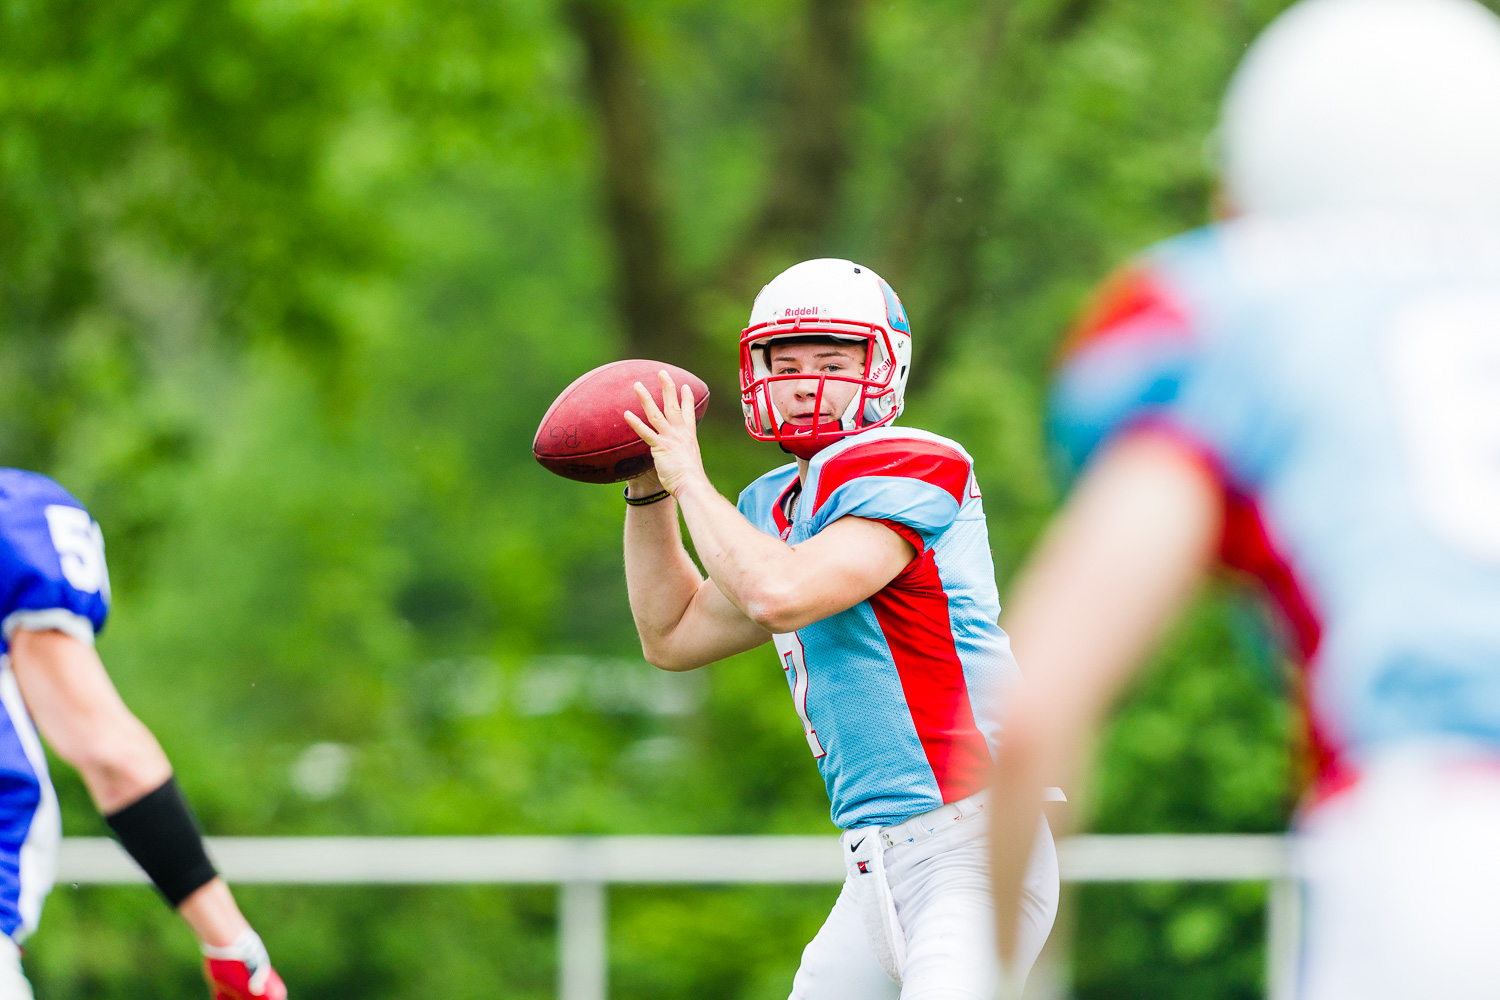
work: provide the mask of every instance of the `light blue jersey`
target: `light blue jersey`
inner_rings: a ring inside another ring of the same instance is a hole
[[[1220,476],[1230,502],[1223,560],[1260,578],[1279,601],[1292,647],[1307,664],[1310,717],[1325,785],[1343,784],[1369,753],[1403,741],[1466,739],[1500,752],[1500,230],[1455,221],[1370,218],[1334,218],[1281,224],[1246,219],[1190,233],[1152,249],[1112,282],[1066,354],[1051,407],[1056,442],[1079,465],[1107,438],[1134,427],[1152,426],[1187,441]]]
[[[21,697],[9,660],[9,640],[17,628],[58,629],[91,644],[108,613],[109,589],[101,530],[75,498],[46,476],[12,469],[0,469],[0,638],[0,700],[5,712],[0,717],[0,931],[20,941],[35,928],[45,897],[52,885],[61,828],[59,810],[38,735]]]
[[[975,793],[986,784],[1002,694],[1017,674],[1007,638],[996,622],[1000,609],[981,498],[968,454],[954,442],[923,431],[886,427],[847,437],[815,455],[800,493],[795,463],[773,470],[746,488],[738,507],[755,526],[796,546],[845,516],[884,522],[913,545],[918,555],[890,584],[865,602],[774,640],[808,741],[829,792],[834,823],[842,828],[891,824]]]

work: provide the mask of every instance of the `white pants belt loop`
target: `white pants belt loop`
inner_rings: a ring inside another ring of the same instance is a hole
[[[844,831],[840,841],[845,846],[846,883],[858,907],[870,947],[883,971],[896,983],[901,983],[905,957],[905,934],[898,916],[885,865],[885,845],[866,828]]]
[[[948,828],[954,823],[984,813],[988,805],[989,793],[987,789],[970,796],[914,816],[897,825],[879,829],[879,837],[886,848],[892,848],[899,844],[914,843],[928,838]]]

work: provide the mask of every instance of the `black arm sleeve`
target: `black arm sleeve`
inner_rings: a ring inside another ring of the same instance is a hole
[[[197,823],[173,776],[153,791],[105,818],[129,854],[139,865],[173,908],[216,876],[217,872],[207,855]]]

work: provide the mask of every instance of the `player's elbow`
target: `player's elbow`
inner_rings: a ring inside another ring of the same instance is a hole
[[[666,671],[679,672],[697,668],[703,664],[677,650],[668,642],[649,640],[643,635],[641,646],[644,659],[653,666]]]
[[[748,617],[757,625],[774,634],[782,634],[792,632],[811,623],[805,601],[797,589],[784,585],[769,584],[758,587],[745,596],[745,610]]]

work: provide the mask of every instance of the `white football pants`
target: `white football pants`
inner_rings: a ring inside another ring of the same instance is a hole
[[[900,986],[884,970],[867,928],[867,911],[849,877],[823,926],[804,951],[789,1000],[994,1000],[1000,980],[988,859],[987,816],[982,813],[960,821],[924,840],[892,846],[883,851],[884,880],[894,907],[894,922],[904,941]],[[1022,977],[1029,972],[1047,938],[1056,915],[1059,895],[1059,876],[1054,842],[1043,820],[1024,887],[1017,964]],[[876,835],[878,828],[866,827],[844,833],[845,849],[862,834]]]
[[[1377,761],[1362,772],[1357,785],[1312,808],[1299,824],[1298,853],[1306,891],[1306,931],[1301,996],[1304,1000],[1495,1000],[1500,997],[1500,758],[1409,751]]]
[[[20,961],[20,950],[13,940],[0,934],[0,1000],[34,1000],[32,989],[23,973]]]

